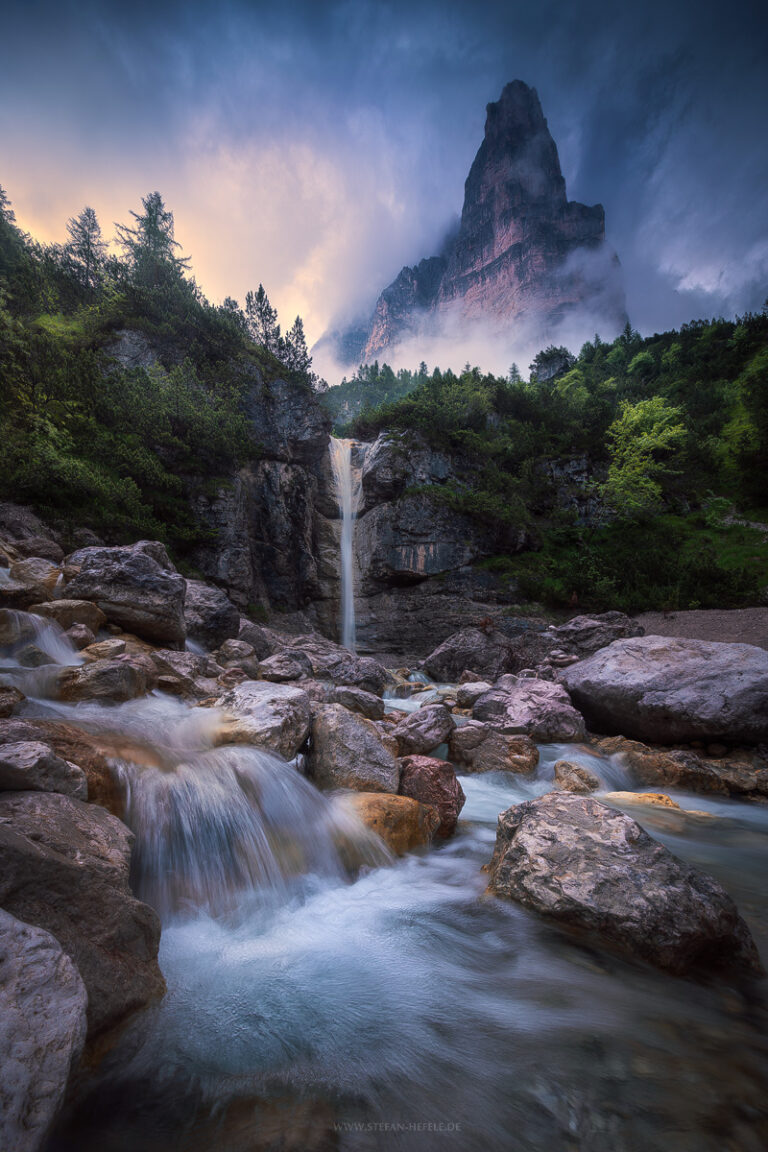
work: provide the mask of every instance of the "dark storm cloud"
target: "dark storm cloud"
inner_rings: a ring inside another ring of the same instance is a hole
[[[537,87],[559,150],[571,198],[605,204],[608,233],[626,271],[630,315],[644,329],[666,327],[697,315],[757,308],[768,293],[768,144],[764,127],[768,103],[768,17],[758,3],[606,3],[470,3],[421,0],[255,3],[65,3],[18,3],[4,13],[0,58],[0,175],[25,226],[49,238],[61,235],[65,217],[91,201],[107,223],[125,217],[140,195],[158,186],[176,212],[178,234],[192,255],[199,280],[211,295],[238,294],[262,279],[285,314],[302,310],[314,338],[333,317],[362,310],[401,266],[432,252],[460,209],[464,178],[482,136],[485,106],[515,76]]]

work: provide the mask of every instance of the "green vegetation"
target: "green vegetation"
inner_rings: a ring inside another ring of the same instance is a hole
[[[493,563],[517,579],[522,593],[555,606],[576,606],[592,610],[736,606],[757,601],[768,582],[768,531],[732,522],[733,516],[762,521],[768,481],[768,309],[730,321],[718,319],[687,324],[680,330],[643,338],[628,325],[615,342],[588,341],[575,358],[567,349],[550,347],[536,357],[526,382],[514,365],[505,379],[468,367],[463,372],[399,373],[373,365],[329,393],[326,402],[332,411],[345,411],[339,400],[360,402],[359,414],[337,430],[369,440],[383,430],[419,432],[432,447],[452,453],[459,480],[429,489],[434,499],[496,526],[503,545]],[[511,541],[525,532],[531,549],[518,554]],[[569,479],[570,464],[581,474],[578,484]]]
[[[220,308],[207,303],[189,273],[189,263],[175,238],[173,217],[157,191],[146,196],[130,224],[117,227],[122,256],[109,255],[94,211],[87,207],[67,224],[68,243],[42,247],[19,229],[6,194],[0,187],[0,417],[3,429],[3,452],[0,461],[0,497],[31,503],[45,516],[74,526],[88,525],[112,541],[146,535],[167,540],[179,554],[206,536],[194,515],[189,497],[217,489],[241,461],[259,455],[248,404],[255,385],[282,376],[308,389],[313,379],[300,317],[283,339],[264,289],[247,294],[270,320],[269,332],[255,331],[254,316],[229,299]],[[126,333],[139,354],[116,356],[120,332]]]

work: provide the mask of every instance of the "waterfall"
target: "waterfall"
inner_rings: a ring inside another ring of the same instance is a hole
[[[342,523],[340,558],[341,598],[341,644],[354,653],[356,644],[355,628],[354,579],[354,528],[362,492],[361,470],[353,467],[352,452],[356,444],[353,440],[330,438],[330,455]]]

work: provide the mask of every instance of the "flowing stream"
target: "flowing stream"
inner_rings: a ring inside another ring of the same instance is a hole
[[[354,530],[362,493],[361,468],[353,464],[353,449],[359,447],[354,440],[330,438],[330,453],[332,468],[341,517],[340,564],[340,576],[341,592],[340,599],[341,628],[340,643],[354,653],[356,646],[355,626],[354,547]]]
[[[515,905],[486,896],[483,868],[491,856],[499,811],[551,789],[555,761],[565,757],[597,771],[609,791],[633,786],[620,762],[575,745],[542,745],[538,771],[529,778],[501,772],[460,778],[467,797],[456,837],[427,853],[393,861],[338,800],[319,794],[295,767],[255,748],[212,748],[220,714],[157,694],[117,706],[57,704],[42,694],[27,705],[30,714],[59,716],[98,735],[125,787],[127,821],[136,833],[133,885],[163,918],[160,962],[169,990],[158,1006],[136,1018],[104,1058],[75,1110],[64,1119],[45,1152],[321,1152],[419,1152],[433,1149],[472,1152],[760,1152],[768,1142],[765,985],[683,980],[599,951]],[[673,852],[711,872],[730,890],[768,958],[768,807],[673,792],[686,812],[638,808],[631,813]],[[6,677],[14,660],[5,648]]]

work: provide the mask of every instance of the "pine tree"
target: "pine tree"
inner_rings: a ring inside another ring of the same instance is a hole
[[[87,290],[97,287],[103,265],[106,251],[106,245],[102,238],[101,229],[94,210],[87,205],[77,217],[70,218],[67,224],[67,231],[70,239],[65,248],[65,255],[76,278]]]
[[[280,327],[277,323],[277,310],[272,307],[262,284],[260,284],[257,293],[249,291],[246,296],[245,308],[246,320],[249,333],[255,342],[276,356],[281,350],[282,339],[280,333]]]
[[[284,364],[290,370],[308,376],[310,375],[312,360],[308,350],[303,325],[301,317],[297,316],[293,325],[286,335],[283,345],[284,349],[282,359]]]
[[[508,380],[510,384],[519,384],[523,379],[517,364],[513,362],[510,367],[508,374]]]
[[[133,282],[139,286],[154,288],[174,280],[178,282],[189,267],[189,258],[177,256],[176,250],[182,246],[175,240],[173,213],[166,208],[159,192],[152,192],[141,200],[145,213],[130,212],[137,224],[135,228],[125,225],[116,225],[118,238],[127,257]]]

